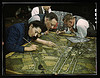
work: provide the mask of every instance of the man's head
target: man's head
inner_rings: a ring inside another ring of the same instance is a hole
[[[43,6],[44,10],[48,11],[51,7],[52,6]]]
[[[33,21],[29,23],[29,27],[28,34],[29,36],[34,38],[35,41],[39,36],[40,38],[40,33],[43,31],[43,32],[47,30],[43,30],[44,27],[44,25],[39,21]]]
[[[53,28],[51,27],[53,27],[57,24],[58,18],[56,14],[52,12],[51,12],[47,14],[46,14],[44,19],[44,23],[45,23],[48,30],[51,29]]]
[[[75,18],[70,14],[66,14],[63,19],[64,24],[66,24],[66,26],[70,28],[70,27],[74,26]]]

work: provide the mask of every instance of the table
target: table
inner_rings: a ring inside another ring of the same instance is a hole
[[[96,74],[97,72],[96,68],[97,66],[96,64],[97,60],[96,53],[97,55],[96,48],[96,37],[86,37],[91,40],[87,42],[73,43],[66,38],[68,36],[75,36],[70,34],[66,34],[58,35],[54,33],[56,32],[51,32],[47,35],[45,35],[41,36],[41,40],[42,39],[54,42],[55,43],[59,46],[55,47],[49,47],[45,45],[40,44],[35,42],[31,42],[31,44],[35,44],[39,46],[39,49],[35,51],[30,52],[18,53],[12,52],[6,55],[6,74],[30,74],[34,75],[38,74],[40,75],[51,74],[49,75],[53,74],[57,75],[58,74],[62,74],[66,75],[71,74],[69,75],[74,75],[79,74],[77,75],[84,74]],[[25,46],[30,46],[30,44],[26,43],[28,44],[22,45]]]

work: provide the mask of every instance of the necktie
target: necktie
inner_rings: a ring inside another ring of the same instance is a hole
[[[75,28],[77,27],[73,28],[75,32],[77,32],[77,28]]]
[[[47,14],[49,12],[45,10],[45,14]]]

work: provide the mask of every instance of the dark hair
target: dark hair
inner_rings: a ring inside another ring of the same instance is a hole
[[[58,22],[58,18],[56,14],[52,12],[48,13],[45,15],[45,16],[51,20],[55,18]]]
[[[66,14],[63,19],[64,22],[64,20],[69,21],[69,20],[75,18],[71,15],[73,14]]]
[[[29,27],[32,23],[33,27],[37,27],[35,28],[40,27],[43,33],[44,32],[47,30],[47,29],[44,24],[40,21],[36,21],[38,20],[34,21],[33,21],[28,24],[28,21],[26,21],[24,22],[25,28],[25,39],[28,35],[28,34]]]

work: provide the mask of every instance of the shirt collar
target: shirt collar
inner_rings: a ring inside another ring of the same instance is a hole
[[[43,7],[42,5],[43,14],[45,11]]]

